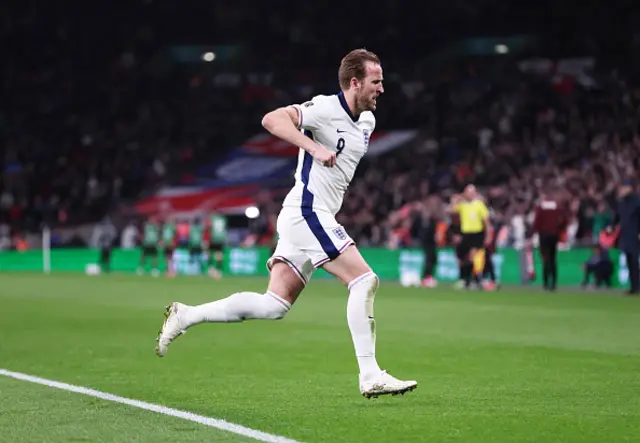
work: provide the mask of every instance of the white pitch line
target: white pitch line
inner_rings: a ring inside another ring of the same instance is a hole
[[[116,395],[95,390],[80,386],[77,386],[20,373],[10,371],[0,368],[0,375],[67,391],[78,393],[113,402],[123,404],[150,411],[187,420],[243,436],[251,438],[255,440],[270,443],[302,443],[288,438],[259,431],[223,420],[199,415],[189,412],[118,396]]]

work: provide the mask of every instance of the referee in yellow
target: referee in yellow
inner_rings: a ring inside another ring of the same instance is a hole
[[[489,244],[492,234],[488,208],[478,195],[475,186],[470,184],[465,187],[462,195],[463,199],[452,207],[453,212],[458,213],[460,218],[461,244],[461,254],[464,258],[461,277],[465,283],[465,288],[469,288],[473,276],[477,279],[484,266],[478,266],[479,271],[474,274],[474,260],[480,251],[484,251],[485,245]],[[480,280],[476,280],[479,285]]]

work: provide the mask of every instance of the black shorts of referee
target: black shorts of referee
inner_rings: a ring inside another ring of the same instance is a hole
[[[473,233],[462,233],[462,237],[460,245],[460,250],[463,255],[468,255],[470,251],[474,249],[479,250],[484,248],[485,238],[485,232],[483,231]]]

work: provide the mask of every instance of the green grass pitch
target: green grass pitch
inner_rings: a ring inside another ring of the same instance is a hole
[[[377,352],[380,365],[398,377],[419,380],[418,390],[403,396],[366,400],[359,395],[356,362],[346,321],[346,289],[334,282],[313,281],[286,318],[277,322],[254,321],[241,324],[207,324],[192,329],[173,344],[164,360],[154,356],[155,339],[166,303],[177,299],[193,305],[222,297],[239,290],[264,291],[265,280],[232,278],[216,282],[203,278],[156,278],[112,275],[108,276],[5,274],[0,276],[0,368],[50,379],[221,419],[305,443],[378,442],[640,442],[640,300],[611,294],[545,293],[511,288],[496,293],[458,292],[443,287],[435,290],[406,289],[392,283],[382,283],[376,300]],[[251,442],[249,438],[127,406],[0,376],[0,442]]]

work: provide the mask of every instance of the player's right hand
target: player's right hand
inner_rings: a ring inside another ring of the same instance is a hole
[[[316,148],[312,154],[313,158],[317,160],[324,166],[329,167],[334,167],[336,160],[336,153],[328,151],[325,147],[319,144],[316,144]]]

